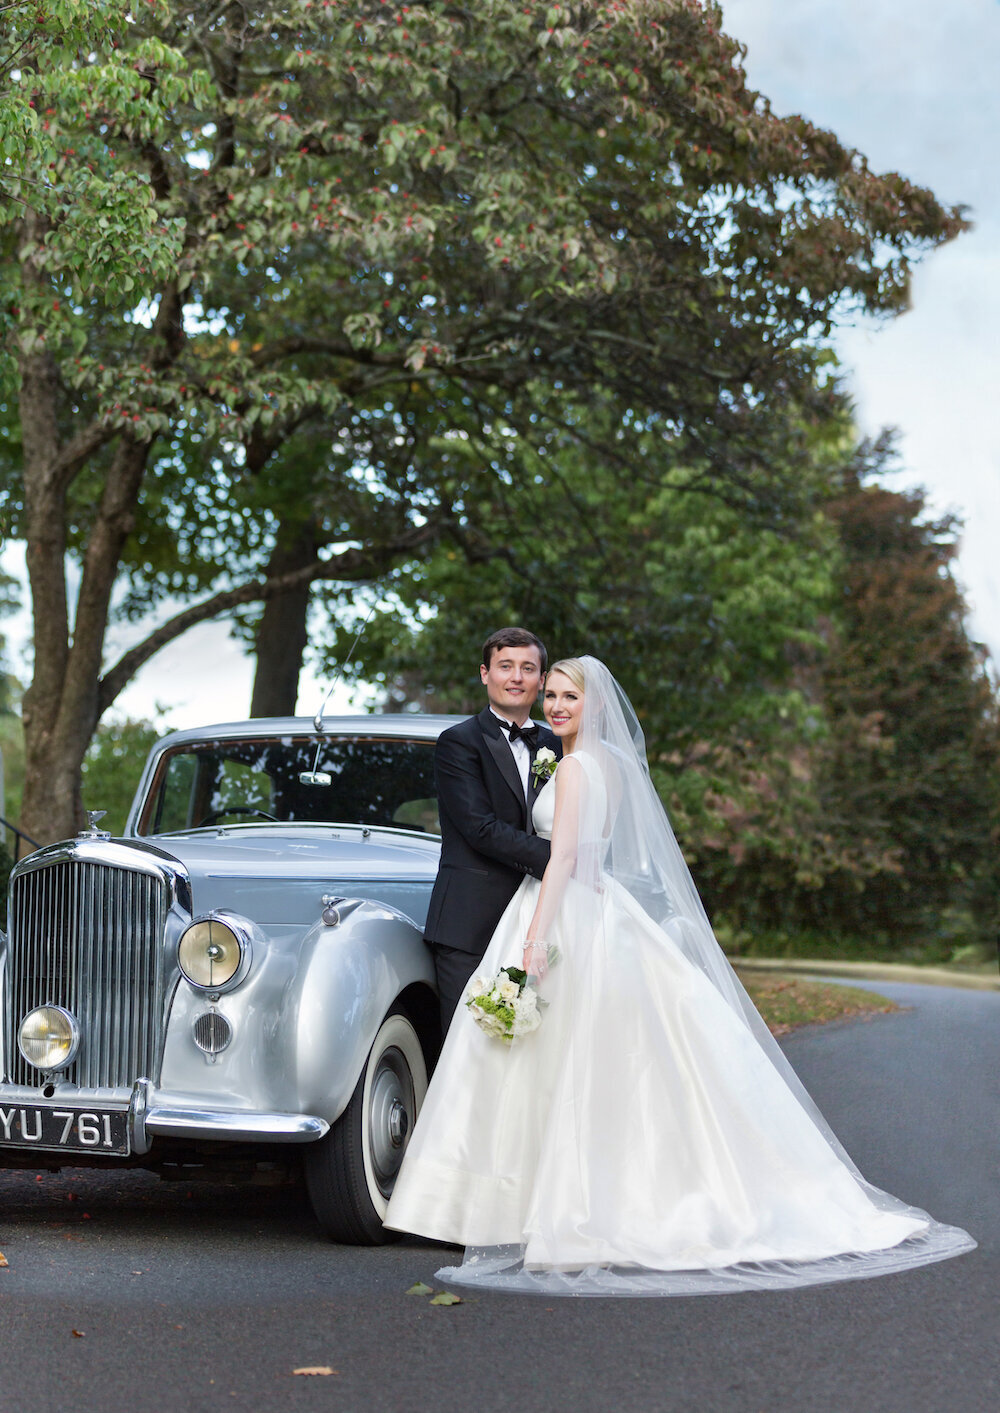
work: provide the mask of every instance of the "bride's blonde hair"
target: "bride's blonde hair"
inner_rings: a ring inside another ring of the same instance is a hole
[[[583,662],[578,658],[570,658],[557,661],[548,669],[547,677],[557,671],[568,677],[575,687],[581,692],[585,692],[585,680]]]

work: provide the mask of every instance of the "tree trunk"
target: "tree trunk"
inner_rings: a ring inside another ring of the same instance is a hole
[[[152,443],[99,420],[63,444],[59,436],[61,389],[55,360],[37,349],[21,358],[19,399],[24,453],[24,513],[34,638],[33,680],[24,697],[25,777],[21,822],[26,833],[41,843],[72,836],[84,821],[79,784],[83,758],[101,716],[101,672],[108,613],[123,548],[131,529]],[[66,574],[68,492],[79,469],[95,450],[112,439],[116,440],[81,563],[80,582],[70,630]],[[177,293],[166,290],[153,329],[154,339],[168,344],[179,307]],[[25,261],[23,278],[27,289],[44,289],[44,278],[33,257]],[[39,244],[42,232],[36,217],[26,219],[26,232]],[[173,355],[157,352],[153,361],[161,363]]]
[[[265,603],[256,638],[256,666],[250,711],[251,717],[295,715],[299,679],[307,636],[307,618],[311,586],[307,583],[295,589],[276,595]],[[316,560],[317,541],[315,524],[311,521],[305,524],[281,525],[267,569],[268,579],[301,568]]]

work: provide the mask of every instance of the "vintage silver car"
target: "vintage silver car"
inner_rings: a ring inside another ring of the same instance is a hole
[[[20,862],[10,879],[8,936],[0,935],[3,1079],[0,1089],[0,1167],[136,1164],[168,1175],[268,1178],[302,1164],[311,1201],[322,1228],[335,1240],[372,1244],[392,1238],[381,1221],[440,1041],[433,969],[421,933],[440,851],[431,765],[435,738],[453,718],[405,715],[262,720],[169,734],[150,753],[122,838],[110,838],[93,823],[77,839],[41,849]]]

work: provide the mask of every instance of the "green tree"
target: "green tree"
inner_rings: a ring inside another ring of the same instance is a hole
[[[862,450],[829,511],[839,533],[844,563],[838,624],[822,672],[822,689],[832,727],[832,742],[821,780],[825,808],[832,828],[842,835],[860,830],[883,840],[893,863],[860,889],[842,889],[835,875],[813,901],[821,913],[828,890],[839,890],[839,911],[844,923],[898,940],[908,936],[947,937],[953,911],[964,913],[966,934],[994,943],[997,917],[996,823],[1000,801],[1000,738],[996,698],[982,648],[970,641],[966,625],[967,607],[952,570],[959,539],[953,517],[930,517],[922,491],[891,491],[881,481],[894,456],[890,438]]]
[[[687,460],[656,423],[632,418],[628,470],[580,443],[612,440],[614,408],[595,401],[566,411],[574,430],[553,429],[535,451],[507,427],[520,461],[516,477],[487,462],[488,444],[472,426],[440,444],[442,463],[467,461],[474,471],[460,471],[476,500],[465,523],[425,561],[393,576],[383,608],[364,631],[349,676],[378,683],[399,709],[432,701],[443,709],[468,710],[481,700],[477,648],[490,630],[505,622],[528,622],[559,656],[587,651],[606,658],[641,707],[652,740],[684,751],[755,717],[780,717],[781,689],[791,676],[790,643],[816,640],[816,619],[833,592],[828,559],[833,536],[820,508],[830,470],[826,421],[831,409],[799,421],[796,439],[784,442],[784,461],[771,474],[788,482],[778,505],[749,507],[731,488],[718,488],[704,466]],[[351,618],[346,594],[330,607],[334,624],[321,665],[329,675],[343,659],[368,606],[358,603]]]
[[[827,486],[843,459],[849,426],[833,386],[811,416],[800,415],[772,464],[789,486],[780,503],[751,512],[741,500],[725,497],[697,464],[685,462],[655,428],[635,431],[630,478],[581,447],[579,437],[553,433],[536,454],[524,456],[519,478],[491,475],[473,431],[442,446],[441,456],[465,457],[483,470],[475,516],[458,543],[443,545],[411,572],[399,571],[377,597],[379,608],[356,645],[348,677],[376,683],[389,708],[470,711],[481,705],[477,648],[490,630],[505,622],[523,622],[540,633],[555,656],[592,652],[610,664],[640,711],[654,776],[688,854],[698,862],[699,882],[713,902],[764,891],[770,880],[743,866],[748,855],[768,856],[771,875],[823,870],[815,786],[803,768],[821,724],[821,711],[798,686],[799,663],[814,656],[821,643],[819,624],[834,602],[835,533],[822,511]],[[326,674],[344,660],[369,607],[343,599],[331,605],[331,630],[316,635],[327,647]],[[592,437],[601,441],[601,406],[593,402],[576,413]]]
[[[101,723],[87,752],[82,769],[82,790],[84,802],[88,809],[103,809],[106,813],[99,827],[117,836],[121,835],[149,751],[155,743],[169,728],[151,721],[125,718]]]
[[[688,0],[620,0],[614,4],[522,4],[269,3],[192,6],[157,0],[134,11],[63,3],[7,7],[8,79],[0,104],[9,201],[0,210],[0,304],[20,422],[6,481],[14,532],[26,540],[35,634],[33,679],[25,695],[25,825],[41,839],[71,832],[80,814],[79,765],[98,721],[142,663],[193,623],[323,581],[371,580],[464,523],[462,489],[439,484],[433,460],[399,463],[399,445],[421,452],[448,433],[454,410],[529,439],[563,420],[565,396],[601,391],[615,403],[626,441],[629,413],[652,417],[713,480],[757,501],[777,498],[765,455],[792,404],[812,385],[816,343],[844,307],[891,313],[904,305],[912,256],[958,232],[963,219],[896,175],[875,176],[861,157],[801,118],[779,119],[745,83],[739,45],[722,33],[720,7]],[[103,662],[107,615],[123,564],[138,598],[158,603],[172,578],[200,596],[112,663]],[[333,450],[304,489],[294,459],[295,438],[312,434]],[[66,554],[79,560],[80,588],[70,612]],[[185,539],[176,570],[157,551]]]
[[[627,486],[567,438],[551,438],[545,454],[525,461],[522,482],[495,481],[461,547],[443,546],[411,575],[399,574],[355,651],[351,675],[377,683],[391,706],[467,711],[480,705],[477,644],[499,623],[519,620],[540,632],[558,656],[589,650],[610,662],[640,710],[655,777],[710,907],[750,945],[781,932],[865,939],[872,948],[952,933],[966,941],[995,933],[1000,789],[997,705],[980,650],[967,638],[964,603],[950,569],[956,546],[954,525],[926,517],[923,495],[887,490],[888,441],[852,452],[854,431],[833,388],[824,415],[798,422],[798,442],[785,447],[788,474],[800,488],[798,516],[784,512],[772,525],[708,493],[694,466],[674,464],[655,476],[640,468]],[[328,672],[347,652],[354,629],[344,600],[331,609],[343,626],[330,637]],[[650,436],[646,455],[663,459],[664,442]],[[585,409],[593,432],[597,409]]]
[[[775,932],[804,934],[833,952],[846,945],[874,952],[887,946],[946,957],[954,944],[994,943],[997,921],[1000,736],[996,695],[981,647],[969,640],[963,596],[951,570],[958,545],[955,521],[929,516],[922,491],[894,491],[884,483],[893,461],[892,440],[887,435],[846,461],[825,512],[837,539],[830,564],[835,586],[821,652],[802,655],[794,679],[811,707],[815,729],[811,737],[776,753],[743,801],[726,789],[715,844],[702,859],[717,902],[750,944],[773,950]],[[766,803],[770,796],[782,801],[777,825]],[[784,842],[794,830],[795,848]]]

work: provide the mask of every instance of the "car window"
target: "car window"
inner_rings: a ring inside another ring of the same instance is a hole
[[[228,816],[270,814],[272,806],[273,781],[261,759],[250,763],[239,760],[224,758],[220,760],[217,783],[212,796],[212,813],[218,817]]]
[[[321,741],[318,753],[315,737],[256,740],[210,740],[169,750],[160,762],[147,806],[141,813],[140,834],[161,834],[224,823],[244,823],[267,818],[283,821],[354,823],[372,826],[392,826],[436,834],[440,832],[433,782],[433,741],[389,738],[337,738]]]
[[[399,805],[394,813],[392,822],[400,827],[438,834],[440,830],[437,801],[434,797],[406,801]]]

